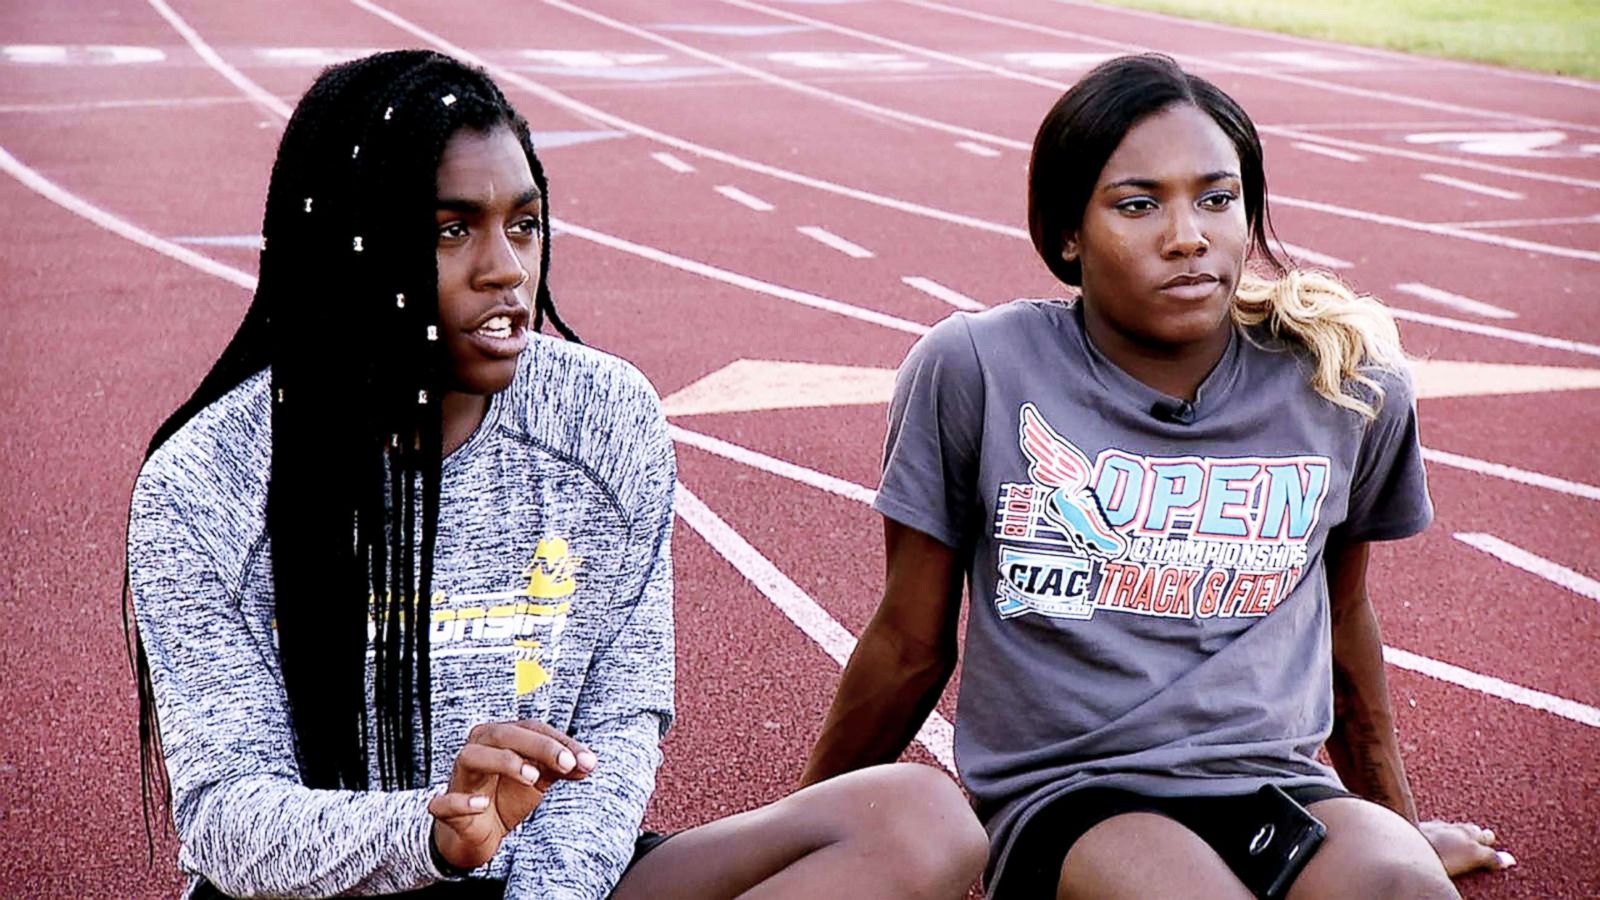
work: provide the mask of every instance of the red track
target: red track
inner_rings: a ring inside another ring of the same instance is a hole
[[[449,11],[413,0],[388,9],[492,63],[526,67],[525,48],[663,54],[647,65],[715,70],[658,84],[518,69],[519,74],[627,122],[598,122],[511,83],[505,85],[538,132],[644,128],[825,182],[1015,228],[1023,221],[1024,143],[1058,91],[993,69],[1070,82],[1082,69],[1033,69],[1007,53],[1111,53],[1111,40],[1200,58],[1199,69],[1239,97],[1265,131],[1279,234],[1354,265],[1343,274],[1405,309],[1583,343],[1587,353],[1403,321],[1409,349],[1436,359],[1596,368],[1600,165],[1581,146],[1600,143],[1598,86],[1303,42],[1074,5],[994,0],[982,12],[1032,24],[1032,30],[899,3],[783,4],[772,8],[912,45],[898,48],[713,0],[596,0],[585,7],[641,29],[676,23],[798,27],[758,35],[652,30],[718,57],[886,108],[1001,137],[988,158],[955,146],[965,138],[759,80],[550,5],[493,0]],[[133,702],[117,604],[126,498],[147,436],[202,375],[244,311],[247,291],[122,238],[4,176],[4,328],[0,330],[0,580],[0,735],[0,893],[12,896],[160,896],[175,889],[170,839],[147,869],[138,802]],[[1380,551],[1372,584],[1390,646],[1572,702],[1565,717],[1398,667],[1389,670],[1408,767],[1424,814],[1490,823],[1522,864],[1461,883],[1469,898],[1600,896],[1600,717],[1600,672],[1600,602],[1474,549],[1451,535],[1484,531],[1592,579],[1600,577],[1595,499],[1444,465],[1430,466],[1439,521],[1426,536]],[[543,151],[560,219],[766,282],[930,325],[951,309],[900,281],[919,274],[988,304],[1056,290],[1024,240],[741,168],[637,134]],[[11,44],[159,47],[164,60],[120,65],[0,60],[0,147],[62,189],[160,237],[253,234],[282,122],[207,65],[151,4],[118,0],[5,6],[0,31]],[[837,664],[687,523],[677,531],[680,713],[648,824],[674,829],[777,798],[791,788],[837,678]],[[792,303],[566,234],[557,238],[553,284],[564,314],[590,342],[634,360],[666,396],[740,358],[894,367],[915,335]],[[879,520],[865,505],[684,445],[680,478],[706,505],[853,634],[870,616],[880,579]],[[1590,484],[1600,409],[1591,390],[1424,401],[1424,442],[1434,449]],[[413,46],[422,40],[358,7],[294,0],[254,9],[177,0],[176,11],[230,65],[291,104],[316,67],[267,61],[256,48]],[[684,416],[677,425],[861,485],[874,485],[882,406]],[[1559,157],[1499,158],[1404,139],[1415,132],[1564,131]],[[769,52],[879,53],[920,67],[897,74],[799,68]],[[1515,311],[1517,319],[1490,321],[1391,291],[1398,282],[1421,282]],[[1234,53],[1305,51],[1367,67],[1323,72]],[[1472,241],[1460,231],[1395,224],[1585,219],[1473,230],[1536,245]],[[816,224],[874,251],[874,259],[852,260],[795,233]],[[1342,140],[1351,161],[1303,150],[1287,126]],[[1429,172],[1524,195],[1513,200],[1420,179]],[[252,273],[249,250],[196,245],[213,259]],[[776,207],[756,213],[711,191],[732,184]],[[665,149],[696,169],[678,174],[650,156]]]

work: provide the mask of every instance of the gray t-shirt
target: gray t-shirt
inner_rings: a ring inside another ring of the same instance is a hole
[[[1333,726],[1330,625],[1323,552],[1330,535],[1345,543],[1393,539],[1420,532],[1431,519],[1410,382],[1402,373],[1372,373],[1388,391],[1376,422],[1334,405],[1313,392],[1304,355],[1238,330],[1189,409],[1121,371],[1089,342],[1078,306],[1032,299],[944,320],[912,349],[897,378],[877,510],[956,549],[966,564],[970,607],[955,734],[957,766],[992,837],[991,873],[997,876],[1018,826],[1050,799],[1091,784],[1165,797],[1251,793],[1263,783],[1339,785],[1336,775],[1314,758]]]
[[[494,397],[484,422],[443,464],[430,641],[433,744],[432,786],[410,792],[312,790],[300,782],[275,639],[271,548],[264,520],[271,442],[270,373],[259,373],[199,413],[150,456],[135,485],[129,532],[129,561],[139,629],[151,667],[183,870],[234,896],[321,896],[404,891],[440,879],[429,854],[427,801],[444,786],[469,729],[480,722],[536,718],[573,731],[599,755],[599,766],[585,781],[557,782],[530,818],[513,830],[481,874],[507,879],[507,898],[597,900],[609,894],[629,861],[661,758],[659,743],[673,715],[672,527],[675,460],[658,399],[645,378],[628,363],[582,346],[540,337],[522,354],[512,386]]]

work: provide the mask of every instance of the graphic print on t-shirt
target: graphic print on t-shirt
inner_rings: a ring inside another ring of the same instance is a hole
[[[1140,456],[1114,448],[1105,448],[1092,464],[1082,450],[1051,426],[1032,402],[1019,409],[1018,446],[1028,462],[1027,481],[1001,483],[995,506],[998,574],[995,606],[1002,619],[1034,613],[1053,618],[1087,620],[1099,610],[1172,618],[1257,617],[1268,614],[1297,584],[1307,564],[1307,541],[1315,529],[1329,486],[1330,460],[1314,455],[1271,457]]]
[[[505,591],[448,595],[441,591],[433,595],[430,640],[433,656],[500,652],[512,656],[512,686],[517,698],[532,693],[551,679],[547,669],[558,657],[561,636],[568,621],[571,604],[569,597],[577,588],[576,574],[583,560],[572,553],[565,537],[540,538],[531,559],[519,572],[519,586]]]

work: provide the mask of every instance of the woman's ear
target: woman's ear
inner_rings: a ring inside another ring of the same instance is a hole
[[[1063,240],[1061,255],[1062,260],[1070,263],[1077,261],[1078,255],[1078,244],[1076,238],[1076,232],[1065,236]]]

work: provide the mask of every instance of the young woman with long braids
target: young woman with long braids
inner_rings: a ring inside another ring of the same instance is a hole
[[[898,756],[936,700],[957,664],[957,621],[964,584],[970,601],[956,724],[956,762],[991,837],[990,898],[1244,897],[1251,861],[1310,812],[1327,830],[1318,850],[1285,848],[1281,872],[1293,897],[1452,897],[1456,892],[1417,820],[1393,729],[1376,620],[1365,587],[1370,542],[1413,536],[1431,521],[1412,394],[1394,323],[1380,304],[1325,276],[1284,270],[1271,251],[1261,145],[1249,117],[1229,96],[1162,56],[1107,61],[1068,90],[1043,122],[1034,145],[1029,186],[1031,238],[1048,268],[1079,294],[1074,301],[1024,301],[944,320],[911,351],[896,382],[877,509],[885,516],[886,593],[850,661],[803,780],[807,785]],[[1492,839],[1474,827],[1430,824],[1431,835],[1456,868],[1493,863]],[[1252,250],[1269,277],[1246,268]],[[1316,759],[1325,742],[1333,770]]]
[[[429,51],[384,53],[326,70],[297,107],[283,138],[268,191],[258,291],[238,332],[193,396],[156,432],[133,495],[127,563],[137,624],[147,791],[163,767],[192,896],[383,894],[513,898],[894,897],[962,897],[981,868],[986,842],[959,791],[944,774],[920,766],[882,766],[668,838],[638,832],[673,711],[672,531],[675,462],[657,397],[627,363],[580,345],[550,302],[548,189],[525,123],[483,73]],[[568,341],[529,334],[548,319]]]

